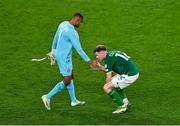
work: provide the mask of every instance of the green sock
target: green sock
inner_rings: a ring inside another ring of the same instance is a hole
[[[112,98],[114,102],[118,104],[119,106],[123,105],[123,102],[116,89],[113,89],[108,95]]]
[[[125,91],[125,89],[119,89],[121,90],[117,89],[116,89],[118,93],[121,98],[122,99],[128,98],[127,97]]]

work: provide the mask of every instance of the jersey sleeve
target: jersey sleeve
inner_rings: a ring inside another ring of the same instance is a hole
[[[54,37],[52,45],[53,50],[54,49],[56,49],[57,45],[58,38],[60,34],[59,33],[59,29],[57,29],[57,30]]]
[[[71,41],[73,46],[76,50],[79,55],[80,55],[83,60],[87,62],[91,60],[90,59],[84,51],[81,46],[78,33],[74,30],[72,30],[71,32],[70,30],[69,38],[70,36],[70,41]]]
[[[113,69],[114,62],[113,58],[112,58],[108,56],[105,61],[105,66],[104,64],[105,68],[105,72],[107,73],[112,72],[112,67]]]

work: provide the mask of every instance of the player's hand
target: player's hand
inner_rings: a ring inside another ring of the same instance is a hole
[[[93,60],[89,62],[90,66],[93,70],[102,70],[102,66],[97,60]]]
[[[47,56],[50,61],[50,65],[53,66],[51,65],[55,65],[55,57],[53,51],[52,51],[48,53]]]

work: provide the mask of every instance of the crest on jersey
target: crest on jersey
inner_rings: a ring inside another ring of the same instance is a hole
[[[104,66],[105,68],[106,73],[108,71],[107,66],[107,64],[105,64]]]
[[[107,68],[107,64],[105,64],[104,67]]]

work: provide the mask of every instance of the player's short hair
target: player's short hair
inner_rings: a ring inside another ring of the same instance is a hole
[[[93,52],[95,53],[98,52],[102,51],[106,51],[106,47],[103,45],[97,45]]]
[[[79,18],[83,19],[83,15],[81,13],[77,12],[78,13],[74,13],[73,18],[76,17],[81,17]]]

